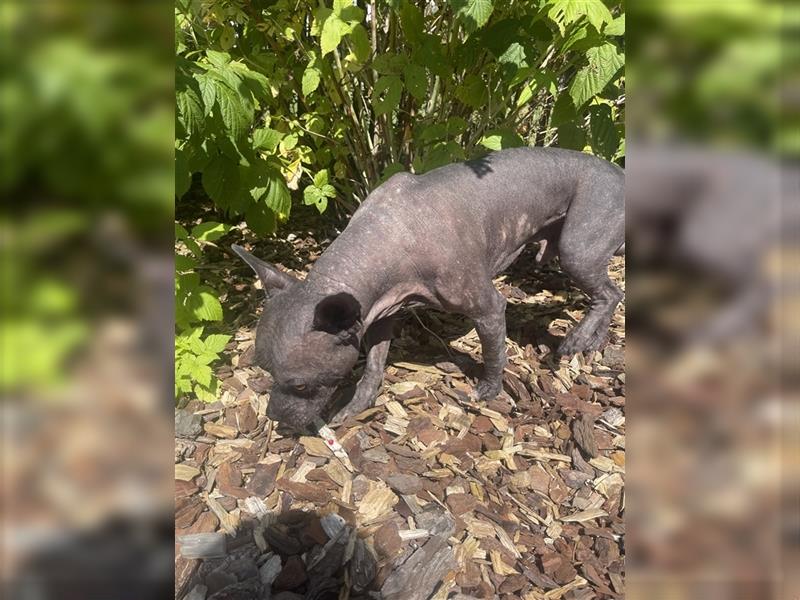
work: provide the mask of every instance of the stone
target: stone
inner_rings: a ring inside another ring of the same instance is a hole
[[[186,409],[175,410],[175,433],[176,437],[194,439],[203,431],[202,422],[202,417]]]
[[[274,590],[292,590],[297,588],[304,584],[307,580],[306,568],[300,556],[295,555],[288,558],[281,571],[273,584]]]

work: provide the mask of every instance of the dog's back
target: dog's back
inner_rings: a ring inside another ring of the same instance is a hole
[[[613,203],[612,211],[624,214],[624,173],[615,165],[586,153],[554,148],[515,148],[492,153],[482,158],[439,168],[422,175],[403,173],[394,176],[372,193],[358,210],[343,236],[364,235],[366,229],[384,229],[377,237],[385,242],[399,235],[405,239],[397,244],[424,262],[427,254],[433,258],[431,264],[455,267],[462,263],[481,266],[493,273],[506,266],[522,246],[547,225],[565,217],[574,197],[581,191],[591,196],[593,187],[604,192],[597,195],[599,201]]]

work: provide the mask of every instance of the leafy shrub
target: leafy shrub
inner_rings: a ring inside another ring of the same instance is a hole
[[[176,79],[178,112],[176,163],[178,197],[189,188],[192,173],[199,173],[207,195],[233,219],[243,218],[256,234],[267,234],[290,215],[292,191],[304,187],[303,201],[325,211],[331,198],[350,210],[387,176],[402,170],[424,171],[491,150],[531,143],[585,149],[613,160],[624,155],[622,78],[624,19],[618,1],[609,9],[602,0],[559,0],[495,4],[490,0],[455,0],[431,3],[396,0],[367,4],[338,0],[326,6],[304,1],[245,2],[241,0],[210,0],[200,3],[180,1],[176,16],[178,62]]]
[[[203,322],[220,322],[223,316],[222,307],[213,289],[201,283],[200,276],[194,271],[203,257],[202,244],[214,242],[230,231],[231,227],[220,223],[207,222],[195,226],[190,233],[180,224],[176,224],[176,239],[186,252],[176,255],[175,312],[176,325],[175,354],[175,382],[176,396],[183,394],[193,394],[199,399],[209,401],[216,399],[218,382],[212,371],[211,364],[219,359],[220,354],[232,336],[219,334],[205,334]]]

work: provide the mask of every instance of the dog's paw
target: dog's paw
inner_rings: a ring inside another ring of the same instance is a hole
[[[564,340],[559,345],[556,352],[557,356],[563,356],[568,357],[582,351],[587,341],[588,340],[583,339],[578,336],[567,334]]]
[[[576,331],[570,332],[559,346],[557,350],[557,355],[567,357],[578,353],[587,352],[593,352],[601,349],[605,344],[607,340],[607,331],[604,329],[599,329],[588,335],[584,335]]]
[[[475,390],[475,395],[478,400],[484,401],[488,401],[492,400],[498,396],[502,389],[502,380],[492,380],[480,379]]]
[[[366,386],[359,386],[352,397],[331,419],[331,423],[338,426],[344,422],[347,418],[355,416],[372,407],[377,396],[377,392],[373,386],[364,385]]]

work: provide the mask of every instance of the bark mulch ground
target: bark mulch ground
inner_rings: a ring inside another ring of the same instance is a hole
[[[225,301],[236,334],[227,351],[231,362],[217,372],[223,381],[221,399],[213,404],[190,403],[176,411],[175,483],[176,597],[197,600],[272,598],[276,600],[370,598],[413,600],[460,598],[577,599],[623,597],[624,568],[625,377],[624,372],[624,306],[614,316],[608,346],[593,355],[554,359],[552,349],[585,310],[585,299],[553,265],[534,270],[532,256],[525,256],[496,284],[508,300],[508,362],[502,395],[487,404],[469,399],[480,366],[480,346],[472,324],[458,316],[429,311],[410,313],[392,346],[385,381],[376,406],[337,428],[334,435],[347,454],[334,454],[324,436],[281,437],[266,416],[271,378],[253,363],[254,326],[259,299],[246,270],[226,256],[220,259],[226,268],[236,268]],[[277,253],[287,254],[283,264],[296,269],[317,257],[320,249],[315,242],[290,236]],[[624,261],[617,257],[611,266],[611,275],[624,289]],[[269,259],[275,249],[255,252]]]

